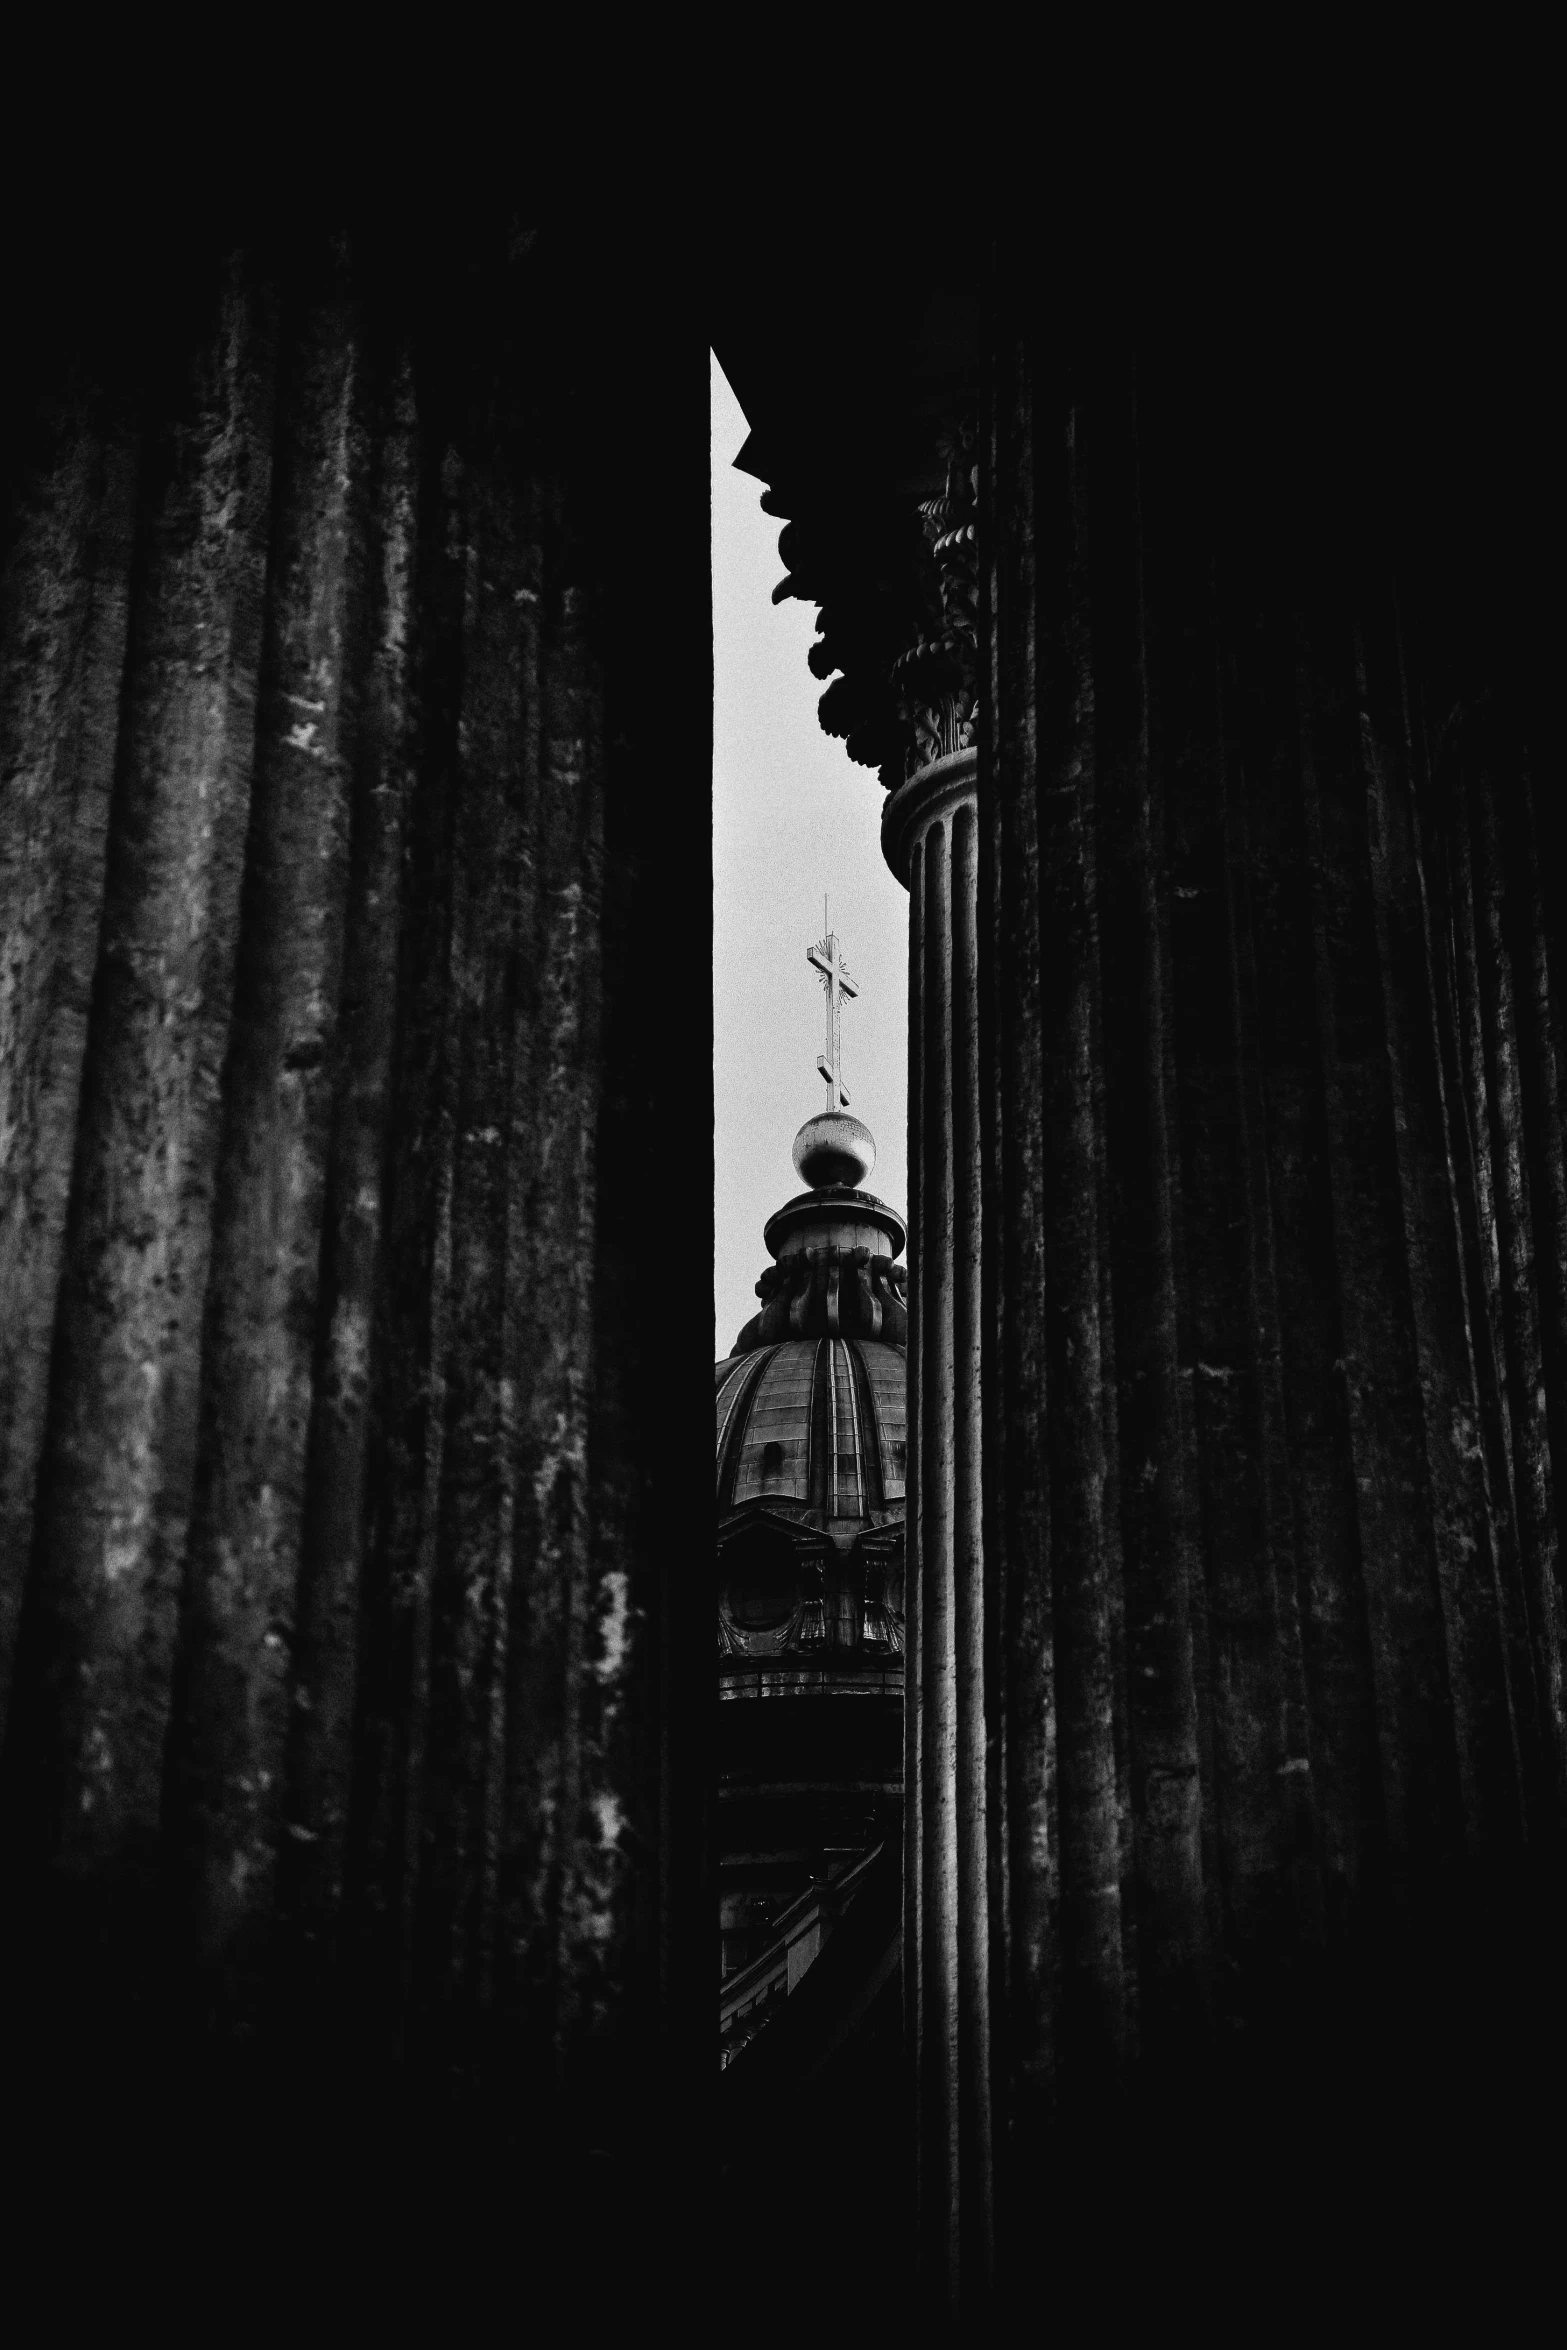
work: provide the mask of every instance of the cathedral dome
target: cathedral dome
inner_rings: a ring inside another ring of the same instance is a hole
[[[893,1343],[823,1334],[757,1347],[716,1366],[716,1476],[720,1676],[767,1674],[812,1665],[809,1683],[872,1671],[876,1685],[902,1652],[907,1423],[905,1351]]]
[[[811,1664],[819,1674],[891,1670],[902,1645],[902,1579],[906,1502],[907,1268],[899,1260],[907,1237],[902,1217],[858,1184],[876,1164],[871,1130],[848,1114],[840,1067],[838,998],[855,990],[831,932],[809,954],[828,984],[827,1050],[817,1064],[829,1087],[828,1107],[802,1127],[794,1148],[795,1167],[811,1186],[768,1219],[763,1238],[773,1261],[756,1284],[761,1309],[741,1330],[715,1374],[720,1674],[726,1678]]]
[[[869,1521],[895,1508],[900,1516],[905,1502],[906,1364],[902,1346],[866,1339],[826,1336],[784,1340],[717,1365],[716,1483],[719,1512],[760,1501],[823,1527],[846,1520]]]

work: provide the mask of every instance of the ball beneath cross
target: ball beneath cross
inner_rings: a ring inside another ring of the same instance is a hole
[[[796,1171],[813,1190],[837,1185],[859,1190],[872,1173],[876,1159],[876,1146],[869,1129],[860,1120],[842,1111],[829,1111],[806,1121],[795,1138],[792,1156]]]

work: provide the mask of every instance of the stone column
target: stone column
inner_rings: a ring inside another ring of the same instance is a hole
[[[977,752],[970,747],[930,761],[890,796],[882,825],[883,852],[910,892],[909,1065],[910,1282],[905,1907],[906,2023],[918,2123],[918,2242],[927,2285],[968,2306],[991,2269],[990,2104],[980,1397],[980,1152],[976,934],[978,865]]]
[[[233,208],[180,235],[126,203],[124,295],[101,253],[39,246],[18,339],[29,355],[0,503],[0,1706],[0,2003],[29,2021],[5,2083],[9,2126],[97,2139],[136,2118],[140,2172],[197,2210],[210,2172],[265,2198],[286,2113],[289,2179],[326,2209],[333,2177],[395,2177],[419,2209],[463,2178],[519,2177],[544,2265],[581,2268],[569,2219],[590,2209],[628,2277],[676,2252],[714,2123],[711,1593],[670,1535],[711,1492],[708,1330],[647,1311],[644,1238],[677,1222],[704,1260],[710,1169],[653,1150],[692,1083],[659,1049],[656,910],[710,884],[705,780],[672,810],[646,789],[669,654],[643,626],[642,545],[598,400],[624,337],[658,354],[646,418],[680,490],[667,553],[700,779],[708,770],[705,345],[697,301],[590,236],[518,236],[481,205],[439,229],[301,210],[250,251]],[[457,2120],[438,2151],[419,2121],[428,2097]]]

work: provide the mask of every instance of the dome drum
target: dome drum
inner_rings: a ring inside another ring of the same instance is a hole
[[[728,1527],[718,1549],[719,1647],[721,1669],[815,1665],[831,1670],[896,1664],[904,1654],[903,1525],[873,1528],[845,1547],[805,1524],[761,1508]]]

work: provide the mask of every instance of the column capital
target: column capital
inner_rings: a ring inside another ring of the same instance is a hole
[[[920,768],[889,795],[884,807],[881,828],[881,843],[885,859],[897,879],[907,888],[910,857],[916,836],[940,813],[975,799],[977,788],[977,748],[969,746],[936,758]]]

